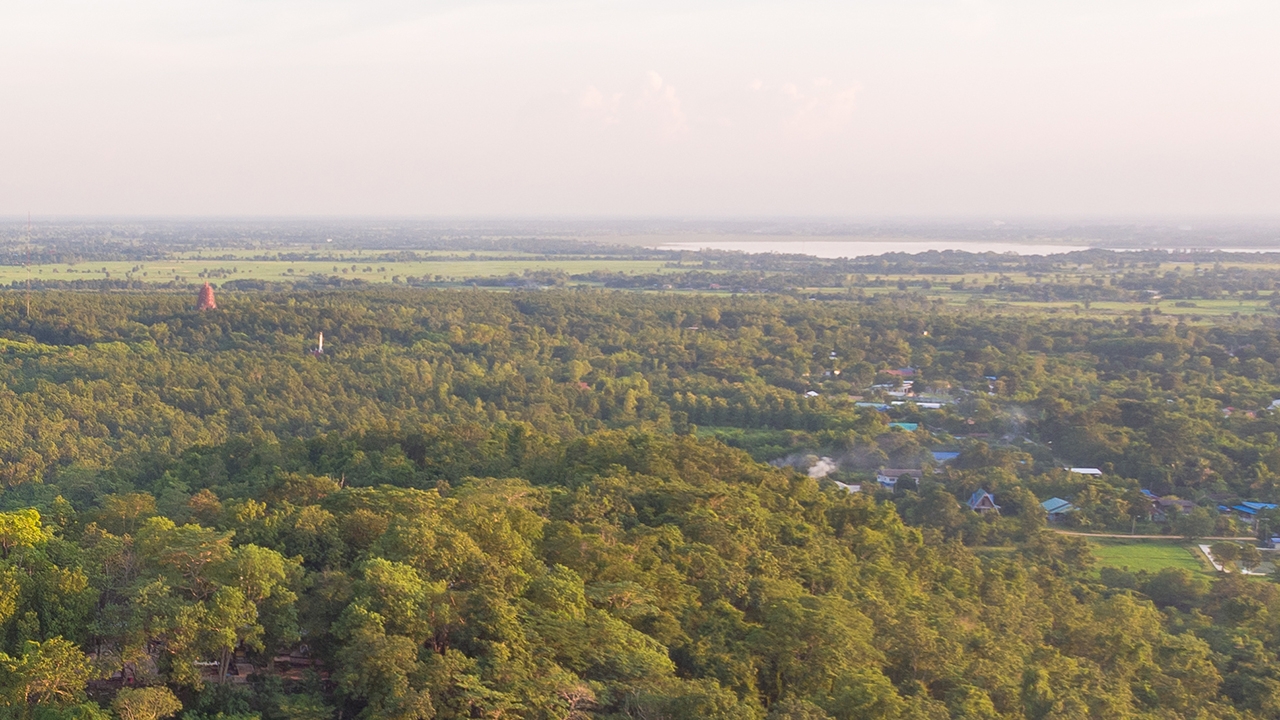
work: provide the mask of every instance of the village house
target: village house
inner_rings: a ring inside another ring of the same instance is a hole
[[[1047,518],[1049,522],[1054,523],[1061,522],[1066,519],[1067,514],[1075,511],[1075,507],[1071,502],[1061,498],[1054,497],[1042,502],[1041,505],[1047,514]]]
[[[967,503],[968,507],[973,511],[984,514],[990,512],[998,512],[1000,508],[994,501],[994,496],[983,489],[979,489],[972,494]]]
[[[1172,496],[1153,498],[1151,505],[1151,519],[1156,522],[1164,522],[1176,514],[1187,514],[1195,509],[1196,504],[1189,500],[1183,500]]]
[[[876,481],[884,487],[895,491],[898,481],[901,477],[910,477],[918,482],[922,477],[922,471],[917,469],[901,469],[881,468],[877,473]]]
[[[1260,502],[1244,501],[1229,508],[1230,511],[1234,511],[1239,518],[1247,523],[1251,526],[1255,524],[1259,513],[1265,510],[1273,510],[1277,509],[1278,505],[1273,503],[1264,503]]]

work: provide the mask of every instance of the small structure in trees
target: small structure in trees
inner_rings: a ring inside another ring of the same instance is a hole
[[[903,477],[908,477],[913,479],[917,482],[922,479],[922,471],[917,469],[904,469],[882,468],[877,473],[876,479],[879,484],[884,487],[891,490],[895,490],[899,479]]]
[[[1060,522],[1066,519],[1067,514],[1075,511],[1075,507],[1071,502],[1061,498],[1053,497],[1041,503],[1042,508],[1046,511],[1048,522]]]
[[[968,500],[967,505],[973,511],[983,514],[991,512],[998,512],[1000,508],[994,501],[994,496],[983,489],[979,489],[974,492]]]
[[[1151,519],[1156,522],[1164,522],[1176,515],[1183,515],[1191,513],[1197,507],[1194,502],[1177,498],[1173,496],[1168,496],[1152,499]]]

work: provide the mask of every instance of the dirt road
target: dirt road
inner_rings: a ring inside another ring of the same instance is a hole
[[[1136,535],[1113,533],[1088,533],[1054,529],[1054,532],[1065,535],[1084,537],[1126,539],[1150,539],[1186,541],[1187,539],[1179,536],[1165,535]],[[1231,541],[1256,541],[1256,537],[1248,536],[1240,537],[1213,537],[1195,538],[1199,540],[1205,540],[1216,541],[1220,540]]]

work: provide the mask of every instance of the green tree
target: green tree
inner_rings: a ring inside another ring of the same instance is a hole
[[[4,670],[3,694],[8,705],[48,705],[58,707],[67,707],[84,700],[84,688],[94,674],[90,659],[74,644],[59,636],[42,642],[28,641],[20,657],[15,659],[0,652],[0,668]]]
[[[225,586],[217,589],[209,599],[203,603],[199,615],[201,627],[198,636],[198,647],[204,652],[219,659],[219,682],[225,682],[236,648],[242,644],[257,650],[264,649],[261,640],[262,632],[256,608],[238,588]]]
[[[173,587],[182,589],[193,599],[206,600],[218,590],[217,572],[232,556],[231,539],[234,533],[226,533],[192,524],[178,526],[171,520],[161,517],[152,517],[145,522],[137,534],[136,546],[140,555],[168,577]]]
[[[1214,559],[1226,570],[1239,558],[1241,548],[1237,543],[1223,541],[1213,543],[1210,547],[1210,552]]]
[[[1173,528],[1175,532],[1188,540],[1193,540],[1211,535],[1216,525],[1216,515],[1208,508],[1197,506],[1190,512],[1176,515],[1173,520]]]
[[[302,571],[297,561],[287,559],[277,551],[250,544],[236,548],[221,570],[221,581],[239,590],[245,600],[253,606],[255,623],[261,626],[261,633],[255,644],[260,642],[268,658],[277,650],[292,643],[300,638],[296,606],[298,596],[292,587],[300,582]]]
[[[123,688],[118,692],[111,705],[112,709],[121,720],[163,720],[182,710],[182,704],[170,690],[161,686],[140,688]]]
[[[1151,576],[1143,586],[1143,592],[1159,606],[1173,606],[1186,609],[1198,606],[1209,592],[1208,583],[1202,578],[1183,568],[1170,567],[1161,570]]]
[[[418,647],[408,637],[386,634],[382,617],[356,605],[351,605],[335,625],[335,634],[342,644],[337,654],[338,668],[333,677],[342,696],[368,703],[361,716],[372,720],[429,720],[436,716],[429,692],[416,686],[423,678],[424,670],[418,662]]]
[[[44,540],[46,536],[41,524],[41,518],[39,513],[34,507],[10,512],[0,512],[0,559],[8,559],[13,549],[21,547],[31,547]]]
[[[1239,545],[1238,556],[1238,562],[1242,568],[1248,571],[1253,571],[1261,564],[1262,560],[1261,553],[1256,545],[1250,544]]]
[[[155,498],[150,493],[126,493],[108,495],[102,498],[100,510],[96,514],[97,522],[116,535],[135,534],[145,520],[156,515],[157,511]]]
[[[325,702],[320,695],[313,693],[301,693],[283,696],[280,701],[278,709],[280,716],[287,720],[333,720],[337,710]]]
[[[770,709],[767,720],[831,720],[831,716],[820,707],[802,699],[787,698],[774,704]]]

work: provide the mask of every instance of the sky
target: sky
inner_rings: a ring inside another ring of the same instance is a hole
[[[1272,0],[960,0],[830,1],[432,0],[6,0],[0,4],[0,215],[531,216],[863,217],[868,216],[1280,216],[1280,4]]]

